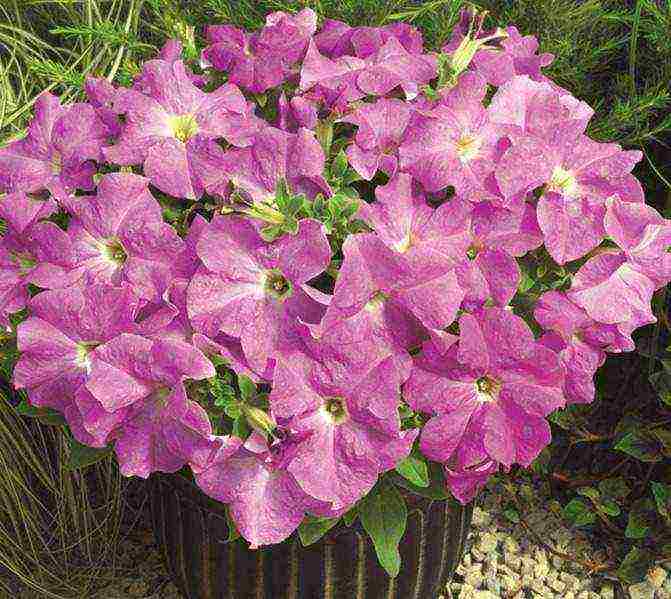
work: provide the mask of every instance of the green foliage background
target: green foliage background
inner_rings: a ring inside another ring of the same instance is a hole
[[[181,0],[4,0],[0,5],[0,144],[23,134],[36,95],[47,88],[68,101],[82,98],[83,78],[90,73],[124,84],[130,82],[143,60],[153,55],[168,37],[181,37],[188,58],[196,58],[204,42],[201,36],[203,25],[230,22],[246,28],[260,27],[268,11],[314,8],[321,17],[339,18],[353,24],[379,25],[403,19],[421,28],[428,46],[437,50],[449,36],[465,0]],[[665,466],[671,456],[671,358],[666,290],[660,291],[654,300],[659,323],[642,331],[637,338],[639,350],[635,355],[610,358],[599,379],[597,400],[594,405],[562,411],[554,419],[555,442],[536,465],[533,478],[551,486],[560,513],[575,526],[595,529],[608,547],[608,560],[597,564],[573,556],[591,569],[617,575],[625,583],[639,579],[654,561],[671,558],[670,504],[671,474]],[[554,53],[556,59],[545,73],[597,110],[588,132],[593,138],[643,150],[645,157],[634,172],[645,184],[648,202],[671,218],[671,0],[479,0],[472,3],[489,11],[488,26],[515,24],[523,34],[532,33],[539,37],[541,51]],[[510,519],[524,519],[523,499],[511,485]],[[511,480],[528,479],[529,473],[513,473]]]

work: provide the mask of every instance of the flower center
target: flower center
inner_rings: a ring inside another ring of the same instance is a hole
[[[404,253],[408,251],[412,244],[412,236],[409,230],[404,237],[400,241],[396,243],[392,246],[396,251],[400,253]]]
[[[554,169],[548,184],[548,190],[567,196],[572,197],[577,195],[578,189],[577,179],[571,170],[567,170],[560,166],[556,166]]]
[[[479,153],[482,142],[480,138],[472,135],[465,134],[456,142],[456,151],[459,158],[462,163],[466,163],[475,158]]]
[[[120,240],[113,238],[102,244],[101,253],[106,260],[116,266],[119,266],[124,264],[128,256]]]
[[[323,411],[332,422],[336,424],[341,424],[348,418],[348,414],[345,402],[342,397],[326,397],[324,401]]]
[[[497,400],[501,387],[501,383],[495,379],[487,376],[476,379],[475,386],[478,399],[482,402],[491,402]]]
[[[381,291],[377,291],[369,300],[364,307],[368,312],[375,313],[379,312],[383,308],[384,302],[389,298],[386,294]]]
[[[185,142],[198,133],[199,128],[196,120],[195,115],[187,113],[182,115],[177,115],[170,117],[170,124],[174,137],[179,140]]]
[[[264,285],[266,293],[280,300],[283,300],[290,296],[292,292],[292,285],[285,277],[282,272],[277,269],[273,269],[266,272]]]
[[[77,345],[75,362],[78,367],[84,370],[90,375],[91,369],[91,365],[90,354],[100,343],[96,341],[89,342],[79,342]]]
[[[55,152],[52,156],[51,161],[51,169],[53,175],[57,175],[61,173],[62,169],[62,157],[59,152]]]

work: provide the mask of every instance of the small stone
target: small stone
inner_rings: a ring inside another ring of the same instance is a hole
[[[477,547],[473,547],[470,552],[473,560],[477,561],[478,562],[483,562],[486,556]]]
[[[575,593],[570,591],[565,594],[563,599],[575,599]]]
[[[535,564],[534,570],[534,574],[535,578],[541,580],[545,578],[549,572],[549,566],[547,561],[540,561]]]
[[[561,558],[557,556],[553,556],[552,559],[552,565],[556,568],[560,569],[562,568],[564,564],[564,560]]]
[[[548,589],[547,588],[543,583],[542,581],[536,580],[532,580],[530,584],[528,585],[531,590],[541,595],[545,595],[546,594]]]
[[[523,576],[532,575],[536,564],[534,560],[527,556],[523,556],[521,559],[521,572]]]
[[[462,564],[467,567],[471,565],[472,561],[472,559],[470,553],[466,553],[462,561]]]
[[[130,585],[127,591],[131,597],[143,597],[147,594],[148,588],[148,584],[143,581],[136,581]]]
[[[473,512],[472,521],[472,526],[477,529],[485,529],[490,526],[492,521],[492,517],[489,513],[478,507],[475,507]]]
[[[475,589],[469,585],[468,584],[464,584],[461,588],[459,596],[459,599],[473,599],[475,593]]]
[[[566,572],[559,573],[559,579],[566,583],[568,588],[576,588],[579,586],[580,582],[578,578]]]
[[[655,588],[647,581],[642,582],[628,587],[628,591],[631,599],[654,599],[655,592]]]
[[[476,548],[480,551],[486,554],[496,551],[498,540],[495,534],[491,533],[483,533],[480,537],[477,543]]]
[[[487,590],[483,590],[479,591],[475,591],[475,594],[473,595],[473,599],[499,599],[499,596],[494,594],[491,592]]]
[[[507,566],[516,571],[520,569],[521,565],[521,560],[518,556],[509,554],[510,553],[504,553],[504,560]]]
[[[485,584],[486,588],[497,596],[500,596],[501,584],[498,580],[495,575],[493,576],[487,576],[485,580]]]
[[[604,585],[600,590],[600,597],[603,599],[614,599],[615,595],[614,588],[612,585]]]
[[[551,582],[555,581],[558,577],[558,572],[555,570],[550,570],[545,578],[545,580],[546,584],[550,585]]]
[[[589,592],[587,591],[583,591],[579,593],[576,599],[589,599]]]
[[[464,583],[474,588],[474,589],[478,588],[483,584],[484,578],[480,571],[476,570],[470,570],[464,577]]]
[[[557,578],[556,580],[554,580],[550,586],[550,588],[560,594],[564,593],[566,589],[566,584]]]
[[[503,547],[504,553],[515,554],[519,553],[520,547],[516,540],[510,536],[505,539],[503,543]]]
[[[647,579],[655,589],[661,589],[667,577],[667,572],[661,567],[657,566],[648,572]]]

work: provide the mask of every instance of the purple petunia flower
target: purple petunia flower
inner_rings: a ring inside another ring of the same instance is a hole
[[[663,287],[671,280],[671,254],[669,250],[671,246],[671,221],[662,217],[655,209],[642,203],[635,203],[616,200],[608,200],[605,220],[605,229],[608,236],[623,249],[628,259],[635,269],[649,278],[654,284],[656,289]]]
[[[181,257],[185,250],[185,245],[174,229],[163,220],[160,206],[148,189],[149,182],[146,178],[127,173],[114,173],[103,176],[99,183],[96,196],[79,198],[77,203],[72,206],[73,217],[68,228],[68,234],[73,243],[74,266],[70,276],[74,279],[88,273],[98,280],[116,285],[126,280],[141,297],[150,300],[158,299],[178,272]]]
[[[534,82],[524,77],[516,77],[498,91],[489,108],[490,118],[504,128],[513,142],[502,157],[497,167],[496,177],[500,190],[508,203],[534,189],[544,185],[544,192],[537,205],[538,220],[544,236],[546,248],[557,263],[563,264],[581,257],[598,246],[604,238],[603,222],[606,200],[614,196],[627,201],[643,202],[641,186],[629,172],[642,156],[640,151],[623,151],[618,144],[595,142],[582,134],[592,112],[585,104],[544,84]],[[510,106],[518,106],[517,112]]]
[[[230,25],[210,26],[206,28],[206,37],[211,44],[202,52],[201,61],[202,66],[211,66],[227,73],[229,81],[255,94],[261,94],[269,89],[280,85],[293,74],[291,67],[304,56],[309,40],[316,30],[317,16],[311,9],[305,9],[294,15],[281,12],[270,13],[266,18],[266,24],[260,31],[250,34]]]
[[[455,267],[466,259],[470,240],[467,228],[468,206],[464,203],[449,202],[434,210],[426,204],[423,198],[412,194],[410,176],[401,173],[389,183],[376,189],[377,202],[360,206],[359,217],[371,225],[377,234],[356,234],[347,238],[343,246],[344,258],[329,311],[329,318],[347,318],[366,308],[376,298],[389,299],[411,314],[430,330],[439,330],[449,325],[454,319],[465,293],[458,284]]]
[[[122,165],[143,164],[145,175],[162,191],[176,197],[193,199],[201,196],[206,184],[200,173],[200,162],[207,159],[207,149],[218,137],[237,145],[246,145],[255,131],[261,127],[261,121],[253,115],[252,109],[236,85],[225,84],[209,94],[192,84],[182,61],[168,62],[159,59],[146,62],[141,79],[141,90],[120,88],[115,99],[114,110],[125,116],[125,122],[116,144],[103,149],[107,161]]]
[[[30,317],[19,324],[17,332],[17,344],[21,355],[14,371],[14,384],[16,388],[26,388],[31,405],[53,408],[67,414],[67,410],[72,404],[73,394],[85,381],[91,370],[91,352],[99,345],[124,332],[133,331],[139,301],[128,285],[114,287],[98,284],[92,281],[83,281],[81,285],[38,293],[29,303]]]
[[[398,149],[404,139],[407,128],[410,121],[411,109],[408,104],[398,99],[379,99],[375,103],[365,104],[352,113],[342,118],[341,121],[356,125],[358,130],[354,138],[354,143],[347,148],[347,155],[349,162],[361,177],[371,181],[379,169],[391,177],[396,173],[398,162]]]
[[[123,333],[96,348],[90,355],[90,374],[85,383],[75,394],[75,402],[81,414],[83,427],[95,440],[98,447],[113,441],[121,472],[128,477],[133,475],[146,478],[154,471],[173,472],[184,466],[189,457],[175,451],[168,441],[168,435],[175,435],[175,431],[207,438],[212,432],[207,414],[200,406],[188,399],[183,382],[186,378],[198,380],[213,377],[216,373],[213,365],[201,352],[190,345],[174,339],[151,340],[134,334]]]
[[[308,322],[319,322],[325,308],[314,300],[306,283],[325,270],[330,261],[331,251],[322,223],[309,219],[300,221],[297,235],[286,234],[272,243],[265,242],[251,221],[235,216],[218,216],[201,235],[197,245],[197,252],[204,266],[192,279],[187,292],[188,313],[194,329],[214,339],[219,332],[240,340],[246,359],[256,372],[264,373],[276,348],[281,332],[290,328],[297,316]]]
[[[502,308],[486,308],[473,314],[464,314],[459,321],[460,331],[458,344],[452,344],[443,355],[431,341],[425,345],[404,388],[404,396],[413,409],[435,415],[422,429],[420,448],[428,458],[447,464],[455,472],[493,462],[508,466],[518,463],[528,466],[550,441],[550,428],[544,417],[565,403],[562,391],[564,372],[556,353],[535,341],[531,331],[522,319]]]
[[[253,433],[246,442],[234,437],[216,437],[211,441],[212,448],[209,458],[200,464],[192,465],[198,486],[207,494],[215,499],[229,504],[231,516],[242,536],[249,542],[252,549],[283,541],[298,527],[307,513],[324,512],[328,505],[316,500],[302,490],[287,467],[298,450],[297,442],[292,434],[284,440],[273,442],[270,446],[260,434]]]
[[[520,279],[520,270],[515,259],[542,245],[542,237],[536,218],[535,208],[526,202],[520,212],[498,207],[487,201],[474,205],[470,213],[470,228],[471,240],[468,252],[469,260],[457,266],[458,281],[466,293],[461,307],[469,310],[481,307],[489,300],[502,307],[506,306],[516,293]],[[454,202],[463,200],[453,199]]]
[[[457,86],[444,95],[439,103],[433,109],[416,111],[409,125],[405,141],[400,148],[400,169],[411,174],[429,192],[437,192],[451,185],[458,194],[474,202],[492,197],[498,191],[493,181],[493,175],[500,152],[498,127],[490,121],[487,111],[482,104],[486,89],[485,81],[477,75],[468,73],[461,77]]]
[[[636,328],[657,321],[651,309],[651,302],[656,285],[650,278],[638,270],[636,264],[630,261],[625,253],[611,250],[604,250],[587,261],[574,276],[571,287],[567,294],[569,299],[585,310],[587,314],[597,322],[615,325],[627,335]]]
[[[44,220],[56,211],[56,204],[52,199],[40,200],[22,193],[10,193],[0,200],[0,216],[5,222],[7,230],[0,240],[0,326],[7,325],[7,315],[23,308],[28,300],[27,284],[31,283],[43,288],[58,288],[68,284],[66,273],[72,266],[72,247],[67,234],[54,223]]]
[[[229,181],[236,188],[254,201],[265,201],[274,198],[280,179],[285,179],[294,193],[304,193],[311,198],[320,193],[330,196],[331,190],[323,175],[325,160],[324,152],[312,131],[301,127],[296,133],[288,133],[277,128],[268,126],[256,134],[248,147],[231,149],[224,153],[212,163],[213,170],[207,174],[208,180],[206,187],[209,193],[225,196],[229,191],[228,187]]]
[[[335,510],[349,507],[372,489],[379,475],[392,468],[409,453],[418,430],[401,431],[399,413],[399,386],[409,375],[408,359],[402,364],[393,355],[377,362],[372,355],[365,370],[352,370],[344,380],[336,363],[334,371],[330,369],[331,359],[329,346],[321,345],[312,357],[299,351],[278,353],[275,369],[273,389],[269,398],[272,413],[278,422],[294,434],[305,435],[304,440],[298,444],[287,468],[302,489],[313,498],[330,503]]]
[[[334,107],[344,112],[349,104],[368,95],[385,96],[397,87],[401,88],[408,99],[416,97],[421,86],[427,83],[436,76],[436,59],[434,55],[424,54],[410,54],[395,37],[391,37],[372,55],[364,59],[351,56],[343,56],[333,60],[321,54],[315,43],[311,41],[302,65],[299,88],[306,96],[322,102],[328,107]]]
[[[325,56],[334,59],[344,56],[353,56],[364,59],[376,54],[383,45],[393,36],[410,54],[423,54],[423,41],[421,31],[406,23],[401,22],[393,23],[380,27],[352,27],[340,21],[330,19],[326,19],[320,31],[314,38],[315,43],[319,51]]]
[[[28,128],[27,136],[0,149],[0,190],[30,193],[48,190],[57,201],[66,203],[73,192],[78,189],[90,190],[94,188],[93,177],[96,169],[93,162],[101,159],[101,148],[108,133],[107,128],[97,116],[92,106],[84,103],[76,103],[63,107],[57,97],[45,92],[40,95],[35,103],[35,115]]]

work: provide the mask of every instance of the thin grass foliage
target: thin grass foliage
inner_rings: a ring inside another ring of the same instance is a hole
[[[68,469],[69,441],[60,427],[44,425],[34,419],[21,416],[12,404],[5,390],[0,389],[0,519],[0,592],[5,591],[4,597],[19,596],[50,599],[80,599],[91,596],[113,577],[123,510],[122,479],[111,458],[87,468],[74,471]]]

